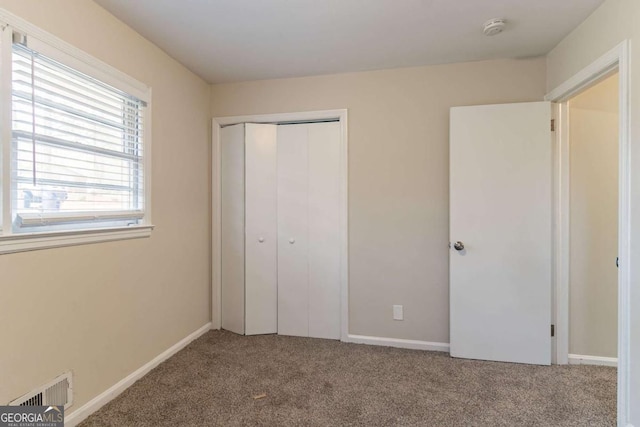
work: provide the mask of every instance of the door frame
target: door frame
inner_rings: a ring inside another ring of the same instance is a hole
[[[269,114],[258,114],[238,116],[218,117],[212,119],[212,169],[211,173],[212,195],[212,219],[211,276],[212,280],[211,291],[212,329],[221,329],[221,210],[220,187],[221,182],[220,151],[220,129],[224,126],[248,122],[269,124],[321,122],[331,120],[339,121],[341,130],[340,145],[340,226],[340,319],[341,341],[348,341],[349,302],[348,295],[349,266],[348,261],[348,154],[347,109],[330,110]]]
[[[630,66],[629,41],[626,39],[546,95],[545,100],[557,102],[556,117],[558,128],[556,135],[557,142],[554,152],[554,257],[555,319],[556,331],[554,357],[557,364],[567,364],[569,352],[569,227],[569,199],[570,193],[569,170],[570,166],[569,157],[568,100],[616,70],[619,77],[619,184],[618,221],[618,254],[620,267],[618,271],[618,366],[617,411],[618,425],[626,427],[630,409],[630,299],[630,252],[631,230],[630,202],[631,198],[630,175]]]

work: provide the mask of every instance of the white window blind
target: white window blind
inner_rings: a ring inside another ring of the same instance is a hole
[[[141,224],[145,215],[144,162],[144,101],[67,66],[28,47],[22,36],[12,46],[12,77],[11,206],[13,229],[14,233],[65,230],[69,229],[118,227]]]

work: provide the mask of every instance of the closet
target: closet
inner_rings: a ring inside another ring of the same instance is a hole
[[[276,333],[287,335],[340,339],[340,126],[339,122],[295,124],[238,124],[221,129],[222,325],[224,329],[245,335]]]

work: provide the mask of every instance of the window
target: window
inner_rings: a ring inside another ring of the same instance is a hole
[[[48,43],[41,38],[8,26],[2,33],[0,76],[3,80],[0,100],[7,110],[2,115],[2,214],[2,233],[0,237],[0,253],[15,250],[17,240],[22,250],[33,248],[25,241],[38,238],[36,247],[59,246],[55,243],[42,245],[43,237],[65,236],[65,245],[125,237],[141,237],[139,230],[144,229],[147,235],[150,225],[147,199],[149,138],[148,126],[149,108],[149,89],[59,40]],[[73,234],[83,234],[82,238],[68,239]]]

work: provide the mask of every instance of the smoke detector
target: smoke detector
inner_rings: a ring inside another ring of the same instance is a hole
[[[494,18],[485,22],[483,31],[486,36],[491,36],[496,35],[502,32],[506,25],[506,20],[503,18]]]

